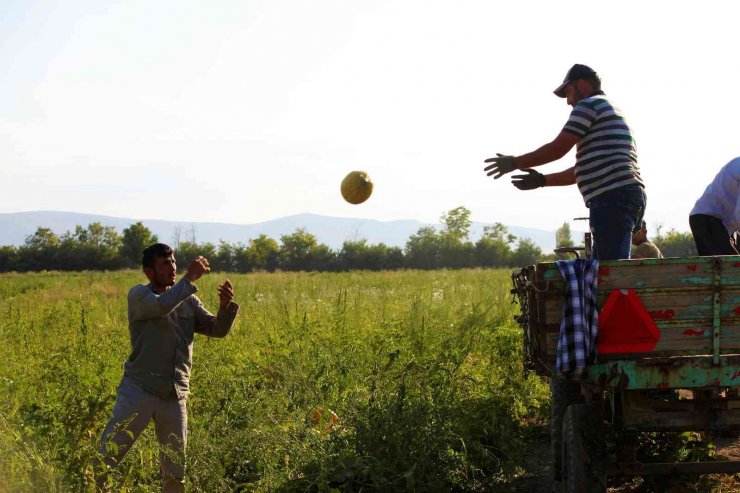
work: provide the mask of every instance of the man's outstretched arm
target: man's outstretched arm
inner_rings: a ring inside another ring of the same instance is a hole
[[[575,171],[575,166],[567,169],[560,172],[545,175],[545,179],[546,181],[545,186],[565,186],[572,185],[576,183]]]
[[[562,130],[554,140],[529,153],[518,156],[510,156],[499,154],[494,158],[490,158],[483,161],[489,165],[484,168],[488,176],[496,175],[493,177],[497,179],[505,174],[515,170],[521,170],[538,166],[560,159],[579,141],[580,137]]]
[[[564,156],[576,145],[579,140],[578,136],[562,130],[554,140],[529,153],[516,157],[517,169],[524,169],[538,166],[558,160]]]
[[[520,190],[531,190],[547,186],[563,186],[575,184],[575,179],[574,166],[561,172],[548,175],[544,175],[531,168],[524,169],[522,174],[514,175],[511,180],[513,185]]]

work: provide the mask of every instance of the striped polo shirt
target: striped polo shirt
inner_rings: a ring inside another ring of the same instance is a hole
[[[635,184],[644,187],[637,164],[636,145],[630,129],[620,110],[612,105],[601,90],[579,101],[574,107],[563,130],[580,138],[577,147],[575,171],[576,182],[587,206],[591,199],[607,191]]]

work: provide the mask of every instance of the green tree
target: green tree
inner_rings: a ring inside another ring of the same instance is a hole
[[[440,236],[434,227],[426,226],[420,228],[417,232],[410,237],[406,244],[405,251],[405,263],[407,267],[422,269],[434,269],[438,267],[439,261],[441,243]]]
[[[153,244],[158,242],[158,238],[148,228],[144,226],[142,222],[136,222],[123,230],[122,240],[120,246],[119,253],[129,267],[136,268],[141,266],[142,254],[145,248]]]
[[[329,247],[323,244],[319,244],[315,236],[309,233],[303,228],[297,228],[293,234],[281,236],[281,244],[279,252],[279,264],[282,269],[290,271],[331,270],[335,268],[334,262],[336,257]]]
[[[120,248],[122,239],[113,226],[105,226],[99,222],[92,222],[85,229],[80,226],[76,226],[74,234],[68,234],[79,243],[95,247],[102,247],[117,250]]]
[[[401,249],[397,247],[390,247],[382,243],[375,245],[368,245],[366,239],[362,239],[357,241],[346,241],[337,255],[337,265],[339,270],[371,270],[376,271],[380,270],[397,269],[403,267],[403,254]]]
[[[297,228],[293,233],[280,236],[281,244],[279,254],[279,264],[282,270],[295,271],[307,270],[309,252],[318,244],[315,236],[309,233],[303,228]]]
[[[223,272],[237,272],[236,259],[236,248],[232,245],[222,240],[220,240],[217,250],[217,252],[211,263],[211,270]]]
[[[35,250],[39,250],[57,247],[60,245],[60,238],[49,228],[38,227],[35,233],[26,237],[25,240],[25,245],[30,249]]]
[[[664,257],[689,257],[698,255],[693,236],[690,232],[680,232],[672,229],[663,235],[660,227],[657,228],[658,234],[652,240],[654,244],[658,247]]]
[[[270,272],[275,271],[279,263],[279,256],[280,248],[278,244],[274,239],[262,234],[256,238],[250,239],[249,243],[242,256],[240,256],[238,262],[240,269],[244,268],[248,271],[262,270]]]
[[[556,241],[556,247],[572,247],[575,245],[572,239],[571,235],[571,231],[569,223],[565,222],[561,227],[557,229],[555,233]]]
[[[540,247],[536,245],[533,241],[527,238],[520,239],[516,248],[512,255],[511,263],[515,266],[519,267],[531,265],[535,264],[543,257],[543,253]]]
[[[312,271],[333,271],[337,270],[337,257],[335,252],[328,246],[324,244],[318,244],[310,250],[307,259],[307,270]]]
[[[443,243],[440,248],[439,261],[438,267],[451,268],[468,268],[476,265],[476,249],[473,243],[467,241],[452,244],[448,243]]]
[[[512,253],[511,244],[516,240],[515,236],[509,233],[507,228],[502,223],[496,223],[492,226],[485,226],[481,238],[475,243],[477,265],[484,267],[500,267],[512,265]]]
[[[467,239],[469,238],[471,222],[470,217],[471,213],[467,208],[460,206],[449,211],[440,218],[443,228],[439,234],[440,244],[438,267],[460,268],[471,267],[475,264],[475,246]]]
[[[247,262],[247,258],[246,254],[247,248],[244,244],[240,243],[235,244],[237,245],[233,245],[233,263],[235,272],[246,273],[250,271],[250,268]]]
[[[58,250],[55,268],[63,270],[86,270],[90,269],[103,270],[117,269],[126,266],[126,261],[120,256],[121,238],[113,226],[105,226],[99,222],[92,222],[85,228],[79,225],[76,226],[74,232],[67,231],[61,238],[61,244]]]
[[[440,221],[444,227],[441,235],[444,241],[455,243],[466,241],[469,237],[471,222],[470,218],[471,212],[462,205],[449,211],[441,216]]]
[[[565,222],[561,227],[556,230],[555,234],[555,238],[556,248],[565,247],[572,247],[576,245],[572,239],[571,232],[569,223]],[[573,258],[573,254],[563,253],[555,253],[554,255],[556,260],[563,260]]]
[[[371,264],[372,266],[372,260],[374,256],[380,259],[379,267],[383,270],[390,270],[401,269],[404,264],[404,256],[401,248],[393,246],[388,246],[382,243],[370,247]],[[375,250],[377,253],[373,253]]]
[[[23,271],[28,270],[36,271],[47,269],[58,269],[57,257],[61,243],[60,239],[50,228],[38,227],[35,233],[26,237],[23,246],[18,249],[18,268]]]
[[[217,256],[217,251],[215,246],[210,242],[199,244],[188,241],[181,241],[179,249],[175,251],[176,258],[178,263],[178,270],[184,270],[190,262],[199,256],[202,256],[208,259],[213,269],[213,263]]]
[[[0,246],[0,272],[7,272],[11,271],[18,270],[19,261],[18,254],[18,249],[13,246]]]
[[[345,241],[342,246],[338,254],[338,265],[341,270],[368,270],[372,268],[369,266],[368,257],[369,247],[367,244],[367,240],[365,238],[355,241]]]

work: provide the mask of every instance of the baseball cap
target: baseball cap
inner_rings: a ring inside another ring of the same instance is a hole
[[[600,79],[596,72],[591,68],[582,64],[574,64],[569,70],[562,84],[552,92],[559,97],[564,98],[565,94],[564,89],[567,84],[575,80],[582,79],[595,79],[600,80]]]

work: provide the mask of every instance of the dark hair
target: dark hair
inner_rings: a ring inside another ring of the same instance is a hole
[[[158,243],[148,246],[143,252],[142,263],[143,268],[154,268],[155,264],[156,258],[161,257],[168,257],[174,253],[173,249],[169,246],[165,244],[161,243]]]
[[[594,91],[601,91],[601,79],[597,76],[593,77],[583,78],[584,81],[588,82],[591,87]]]

